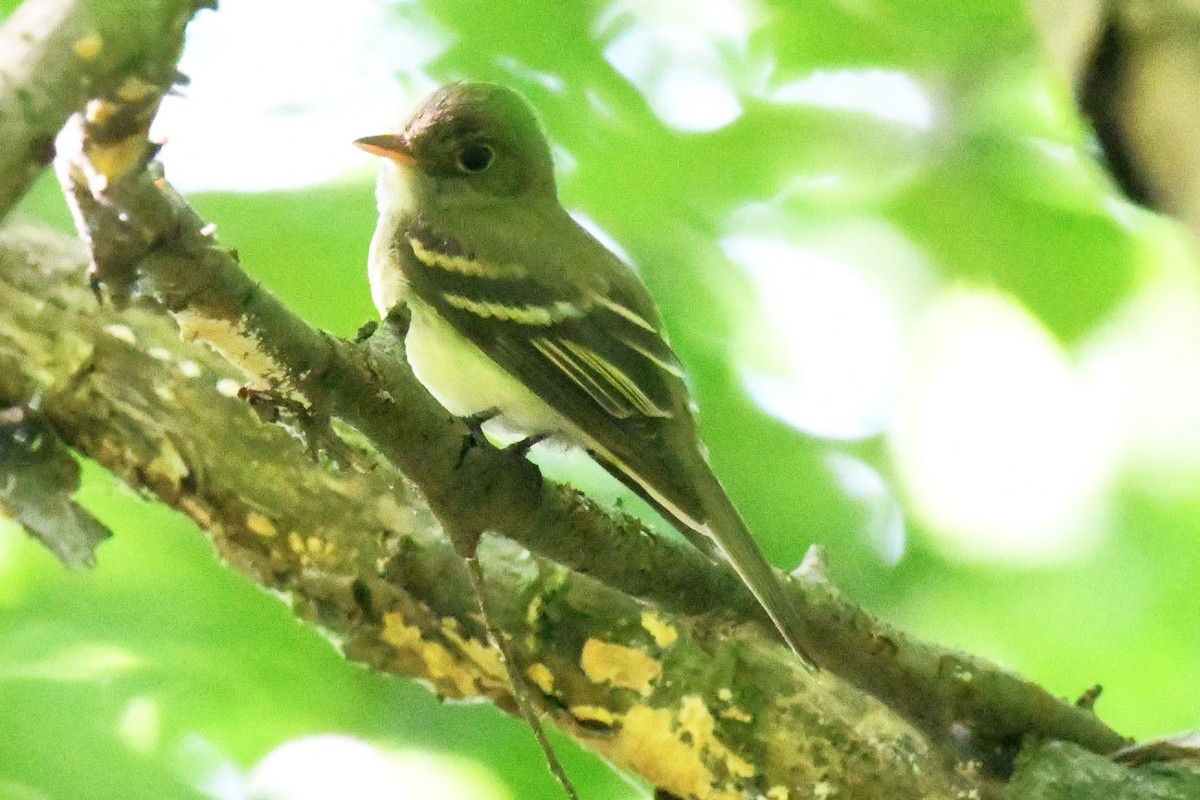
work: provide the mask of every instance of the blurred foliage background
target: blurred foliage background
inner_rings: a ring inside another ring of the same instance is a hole
[[[1015,0],[963,4],[764,0],[565,2],[230,0],[194,21],[183,66],[194,82],[157,121],[167,171],[253,274],[313,322],[347,336],[372,315],[363,264],[374,221],[372,160],[349,146],[351,139],[391,128],[422,95],[447,79],[499,80],[523,91],[541,111],[555,147],[563,201],[633,263],[657,298],[692,380],[713,462],[768,553],[780,566],[794,566],[812,541],[826,546],[836,581],[873,612],[923,636],[1004,662],[1068,698],[1101,682],[1100,714],[1120,731],[1141,738],[1197,725],[1200,667],[1200,298],[1195,244],[1179,225],[1126,202],[1111,184],[1065,82],[1047,63],[1025,8]],[[528,730],[489,707],[442,706],[422,688],[347,665],[318,633],[297,624],[283,603],[222,568],[195,527],[87,466],[82,502],[116,531],[90,574],[69,574],[11,524],[0,521],[0,798],[272,798],[422,796],[488,798],[551,796],[556,792]],[[644,790],[560,738],[569,772],[589,798],[646,796]],[[541,450],[546,470],[624,504],[631,500],[582,458]],[[57,187],[48,176],[26,200],[22,211],[70,229]]]

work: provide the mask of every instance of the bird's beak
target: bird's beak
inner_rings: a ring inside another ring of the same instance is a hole
[[[365,137],[355,140],[353,144],[371,154],[390,159],[401,165],[410,166],[415,164],[416,160],[406,139],[400,135],[394,134],[384,134]]]

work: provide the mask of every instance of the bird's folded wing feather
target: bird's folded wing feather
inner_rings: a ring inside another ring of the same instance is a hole
[[[647,293],[623,264],[593,241],[590,256],[611,259],[601,274],[589,273],[586,280],[570,280],[575,264],[544,264],[541,260],[557,257],[569,260],[572,248],[564,246],[562,253],[502,253],[485,259],[462,244],[432,230],[411,229],[397,245],[411,291],[498,364],[595,441],[617,466],[653,483],[672,505],[682,506],[689,515],[700,515],[700,506],[690,487],[689,463],[696,435],[680,364],[661,332],[657,314]]]

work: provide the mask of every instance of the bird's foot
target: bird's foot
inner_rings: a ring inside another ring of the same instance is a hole
[[[458,461],[460,467],[470,450],[476,447],[501,449],[506,453],[521,457],[525,457],[533,446],[548,438],[548,434],[537,434],[526,437],[502,448],[497,448],[487,437],[483,430],[483,425],[500,414],[499,409],[493,407],[461,418],[469,431],[469,435],[464,438]]]
[[[505,452],[521,457],[525,457],[533,446],[548,438],[548,434],[536,434],[524,438],[505,447]]]
[[[488,440],[482,428],[485,423],[499,415],[500,411],[496,406],[461,418],[468,429],[469,433],[463,440],[458,459],[458,464],[460,467],[468,454],[474,447],[493,447],[492,443]]]

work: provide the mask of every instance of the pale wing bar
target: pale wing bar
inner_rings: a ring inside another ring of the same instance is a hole
[[[426,274],[414,283],[425,289],[426,300],[462,312],[491,325],[504,322],[509,334],[525,340],[535,353],[590,397],[605,413],[620,420],[635,417],[667,418],[674,415],[668,383],[682,378],[682,369],[670,348],[652,324],[619,300],[598,293],[566,299],[544,283],[534,282],[512,265],[494,265],[477,260],[465,252],[444,252],[426,237],[408,236],[411,252]]]

